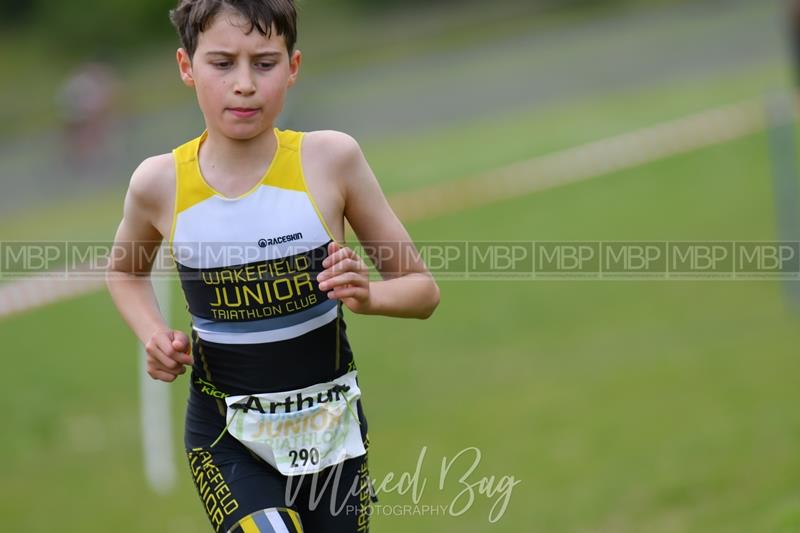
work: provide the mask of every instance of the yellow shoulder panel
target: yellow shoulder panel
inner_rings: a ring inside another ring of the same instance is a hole
[[[171,253],[176,226],[178,214],[214,195],[200,175],[197,160],[198,147],[204,135],[188,142],[173,150],[173,156],[175,161],[176,179],[174,208],[169,239]]]
[[[273,163],[263,181],[263,184],[302,192],[306,191],[303,180],[299,148],[302,141],[303,133],[289,130],[282,131],[275,129],[278,142],[278,148]]]
[[[215,194],[202,178],[197,160],[198,148],[207,133],[205,133],[199,137],[182,145],[173,151],[176,164],[176,202],[175,211],[176,215],[197,204],[211,197]]]

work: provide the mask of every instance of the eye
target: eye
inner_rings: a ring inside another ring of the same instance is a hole
[[[257,67],[261,69],[268,70],[274,67],[275,63],[263,62],[259,62],[258,64],[257,62]]]
[[[224,69],[230,67],[231,63],[230,61],[216,61],[218,62],[213,62],[214,67],[221,69]]]

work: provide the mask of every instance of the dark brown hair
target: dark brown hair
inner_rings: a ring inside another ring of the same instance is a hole
[[[277,34],[284,37],[289,54],[292,54],[297,38],[296,22],[297,16],[294,0],[179,0],[176,8],[170,11],[170,19],[177,30],[183,47],[188,53],[190,58],[194,56],[198,43],[199,34],[208,29],[217,14],[225,8],[231,9],[241,14],[250,24],[249,32],[256,31],[269,38],[274,28]]]

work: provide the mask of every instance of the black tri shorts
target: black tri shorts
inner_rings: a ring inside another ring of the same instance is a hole
[[[191,474],[201,500],[214,531],[237,533],[293,533],[299,531],[310,533],[368,533],[372,502],[376,501],[369,477],[367,455],[350,459],[312,475],[286,477],[225,431],[225,403],[206,394],[193,384],[190,388],[186,417],[184,441]],[[369,444],[367,425],[360,399],[357,410],[364,447],[368,450]]]

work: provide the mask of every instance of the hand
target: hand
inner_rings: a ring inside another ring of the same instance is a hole
[[[145,346],[147,354],[147,373],[154,379],[168,382],[172,382],[186,371],[185,365],[191,365],[193,361],[190,352],[191,345],[188,336],[181,331],[163,330],[153,334]]]
[[[356,313],[366,313],[370,307],[370,291],[369,274],[367,266],[355,252],[350,247],[343,247],[334,241],[328,244],[328,255],[321,265],[326,269],[317,276],[320,290],[327,293],[329,299],[340,300],[352,311]]]

